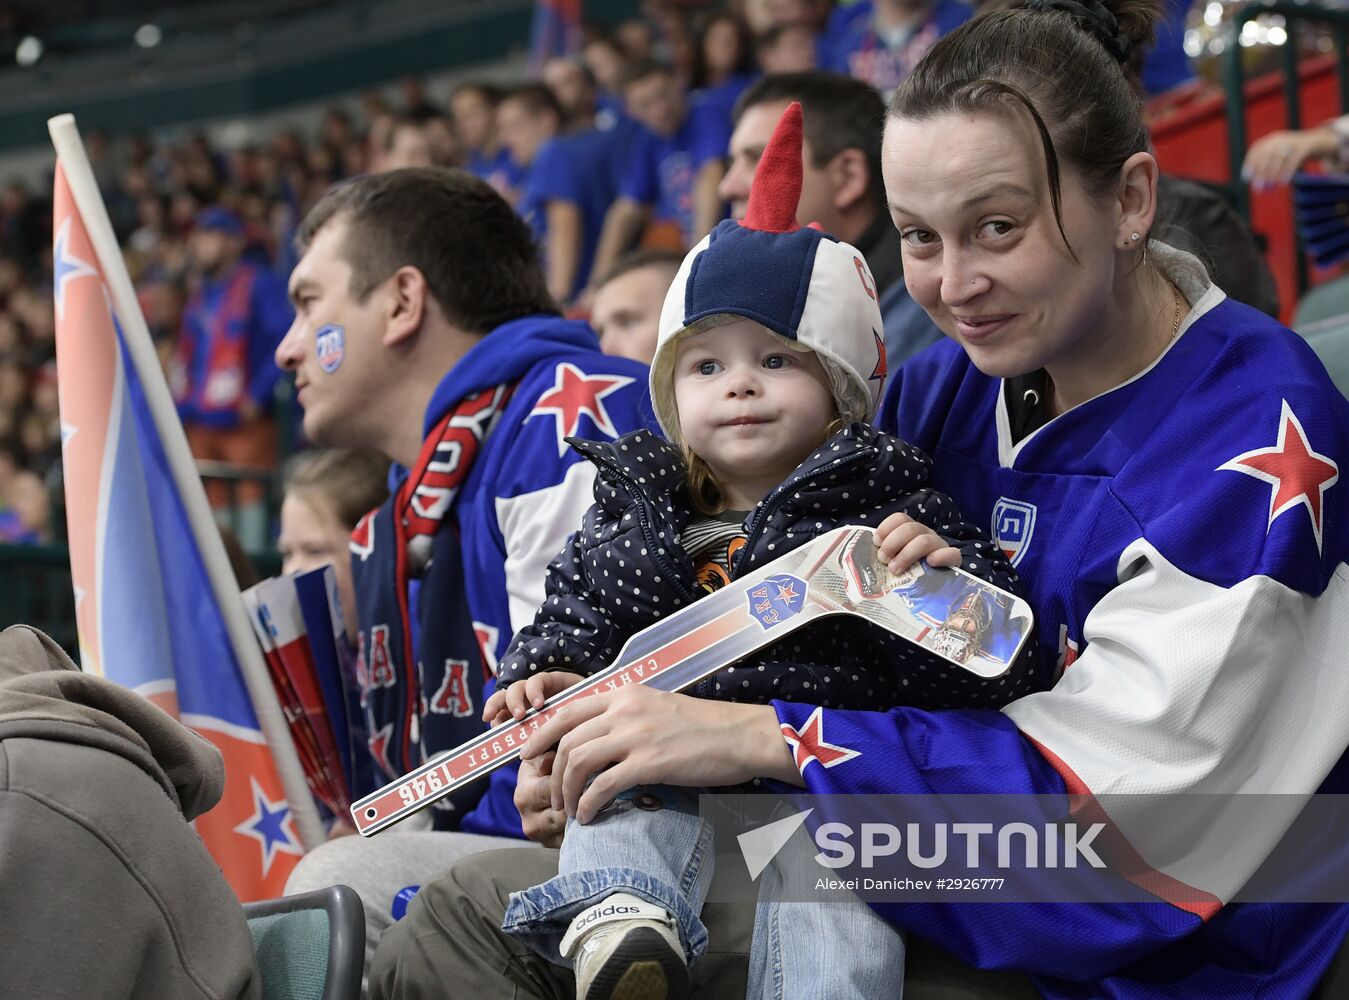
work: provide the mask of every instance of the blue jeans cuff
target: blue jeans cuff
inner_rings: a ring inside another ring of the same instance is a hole
[[[586,908],[617,892],[628,892],[664,909],[674,916],[687,961],[692,964],[706,951],[707,931],[700,918],[674,888],[637,870],[625,868],[603,868],[557,876],[542,884],[511,895],[501,929],[549,961],[569,967],[571,963],[560,957],[560,943],[571,921]]]

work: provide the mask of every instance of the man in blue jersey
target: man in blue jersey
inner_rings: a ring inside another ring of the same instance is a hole
[[[527,84],[507,93],[497,107],[497,129],[502,142],[523,174],[522,188],[517,210],[533,230],[539,244],[549,291],[558,303],[568,304],[586,283],[606,213],[614,194],[608,170],[610,143],[605,135],[590,127],[563,136],[564,112],[554,94],[543,84]]]
[[[724,172],[723,158],[729,137],[726,116],[712,107],[690,106],[671,68],[648,58],[629,65],[621,81],[626,112],[645,128],[633,144],[618,197],[609,211],[595,261],[595,273],[603,273],[637,240],[650,220],[671,224],[682,247],[695,245],[724,215],[724,204],[716,190]]]
[[[289,281],[297,319],[277,351],[277,363],[294,373],[307,436],[321,444],[374,448],[395,462],[390,501],[360,521],[351,544],[359,633],[359,673],[377,778],[388,781],[483,731],[479,715],[497,657],[543,599],[544,570],[590,503],[593,468],[563,443],[568,436],[608,439],[647,423],[643,366],[601,355],[588,325],[560,320],[545,285],[528,228],[486,183],[457,170],[414,168],[360,178],[327,194],[303,222],[297,239],[304,252]],[[426,879],[452,858],[501,836],[521,836],[520,820],[511,799],[515,776],[508,771],[429,812],[428,821],[440,833],[392,831],[375,840],[336,839],[305,858],[287,887],[292,891],[340,880],[364,896],[372,946],[399,889]]]
[[[487,182],[513,205],[518,199],[519,171],[496,134],[495,111],[501,95],[500,89],[492,84],[470,81],[458,85],[450,92],[450,102],[457,138],[467,157],[465,169]]]

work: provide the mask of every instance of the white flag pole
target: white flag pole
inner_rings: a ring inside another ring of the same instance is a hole
[[[127,351],[141,383],[215,594],[262,732],[272,750],[299,837],[308,850],[326,839],[288,728],[250,624],[218,528],[213,517],[120,250],[72,114],[61,114],[48,120],[49,133],[102,270],[115,311],[121,323]]]

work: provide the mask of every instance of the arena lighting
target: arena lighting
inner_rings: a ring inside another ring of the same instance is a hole
[[[134,40],[137,46],[146,49],[155,47],[162,41],[163,35],[162,29],[151,22],[140,26],[134,34]]]
[[[30,35],[21,39],[15,51],[15,58],[18,65],[26,67],[36,64],[43,55],[44,47],[40,39]]]

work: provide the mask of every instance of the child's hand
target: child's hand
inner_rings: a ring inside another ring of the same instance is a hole
[[[485,704],[482,716],[483,720],[494,726],[523,718],[531,708],[540,708],[548,698],[584,679],[582,675],[564,671],[547,671],[537,673],[502,690],[495,691]]]
[[[932,567],[958,567],[963,559],[960,550],[950,545],[932,529],[903,513],[896,513],[887,517],[876,530],[876,543],[882,559],[891,573],[900,574],[923,558]]]

